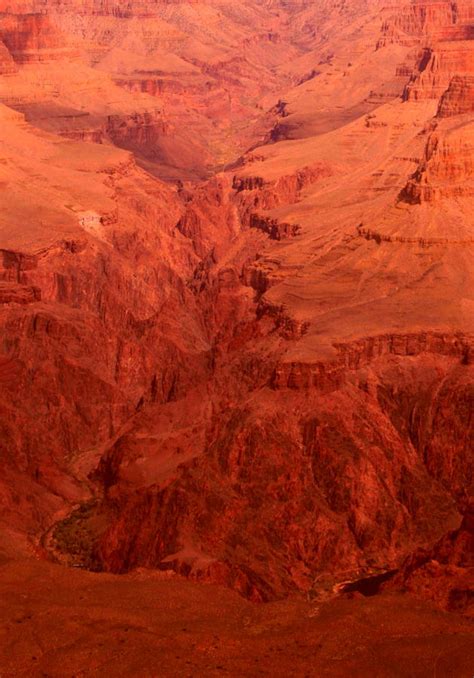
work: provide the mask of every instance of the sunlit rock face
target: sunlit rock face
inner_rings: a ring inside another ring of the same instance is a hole
[[[382,597],[404,588],[453,613],[472,614],[471,516],[474,390],[474,211],[474,7],[472,2],[235,2],[225,1],[137,1],[0,2],[0,414],[2,557],[54,559],[65,565],[123,575],[145,568],[224,585],[255,602],[321,594],[321,581],[331,580],[335,596],[344,582],[391,574]]]

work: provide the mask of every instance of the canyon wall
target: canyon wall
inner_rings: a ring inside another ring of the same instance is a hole
[[[51,2],[1,6],[0,27],[1,116],[4,130],[0,184],[5,205],[0,218],[0,363],[3,473],[0,489],[6,554],[32,553],[78,567],[123,574],[141,567],[174,571],[191,578],[226,584],[255,602],[304,593],[311,597],[321,576],[329,573],[336,581],[399,569],[412,577],[406,558],[418,549],[442,551],[443,535],[458,530],[472,484],[473,341],[472,90],[472,3],[333,3],[244,2],[241,6],[220,2],[73,3]]]

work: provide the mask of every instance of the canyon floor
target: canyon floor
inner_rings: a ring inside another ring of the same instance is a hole
[[[419,0],[285,1],[175,0],[0,0],[0,676],[316,676],[473,678],[474,663],[474,1]]]

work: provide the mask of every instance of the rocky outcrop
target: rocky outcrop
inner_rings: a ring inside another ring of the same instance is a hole
[[[115,83],[133,93],[145,93],[158,98],[164,95],[175,95],[180,96],[192,94],[195,95],[202,93],[202,86],[200,83],[193,86],[190,83],[181,81],[178,74],[174,77],[163,77],[166,73],[156,74],[146,73],[134,73],[133,76],[126,77],[118,77],[114,78]],[[213,87],[209,82],[209,90]]]
[[[176,570],[193,578],[227,583],[255,601],[276,598],[291,590],[308,590],[320,571],[396,566],[408,542],[426,539],[428,526],[434,536],[456,522],[456,511],[447,498],[457,482],[443,473],[435,480],[425,465],[421,440],[418,432],[417,403],[422,402],[431,409],[439,406],[437,391],[444,377],[431,378],[426,356],[416,357],[423,385],[411,382],[408,371],[398,386],[390,382],[390,370],[379,364],[374,392],[362,377],[358,388],[349,387],[315,399],[307,393],[283,400],[276,394],[254,391],[252,396],[208,419],[200,455],[184,462],[158,483],[148,474],[148,486],[136,492],[127,481],[139,467],[144,429],[140,427],[107,454],[99,471],[106,480],[107,493],[106,506],[112,507],[117,517],[99,540],[96,551],[104,569],[123,572],[140,565]],[[447,360],[452,378],[449,393],[456,392],[456,361]],[[465,455],[459,469],[468,470],[469,440],[460,443]],[[291,401],[283,421],[277,408]],[[396,363],[403,373],[408,364],[399,356]],[[450,441],[454,441],[461,430],[452,430]],[[186,460],[186,446],[179,455]]]
[[[451,79],[458,73],[469,74],[474,72],[474,59],[470,41],[450,41],[439,44],[434,48],[427,48],[421,54],[417,69],[406,87],[404,97],[407,101],[418,101],[426,99],[439,99],[449,86]]]
[[[243,221],[251,227],[260,229],[268,233],[274,239],[278,239],[295,236],[301,228],[296,224],[279,224],[278,220],[260,213],[261,210],[269,211],[281,205],[287,205],[297,203],[305,189],[328,177],[332,176],[333,172],[329,164],[320,162],[301,168],[290,174],[285,174],[272,181],[265,181],[262,177],[250,175],[236,175],[233,179],[233,187],[239,194],[239,207]],[[250,161],[255,162],[254,158],[250,155]]]
[[[474,75],[472,76],[454,76],[451,81],[448,88],[441,98],[437,115],[442,118],[458,115],[462,115],[469,114],[474,112]]]
[[[401,195],[402,200],[416,204],[427,202],[432,202],[441,198],[456,197],[467,197],[473,194],[474,160],[474,146],[473,125],[469,123],[444,127],[434,125],[433,131],[429,134],[426,145],[424,157],[418,169],[408,182]]]
[[[473,18],[472,5],[469,0],[453,3],[447,1],[435,2],[428,0],[413,0],[412,2],[400,4],[390,17],[385,20],[382,29],[382,37],[379,42],[379,46],[391,41],[397,42],[410,46],[416,43],[416,39],[421,36],[434,40],[460,40],[472,38],[472,22]]]
[[[250,227],[259,229],[268,234],[271,239],[279,241],[286,238],[295,237],[300,231],[300,226],[297,224],[293,224],[282,222],[272,218],[253,214],[250,218]]]
[[[464,503],[463,510],[464,514],[462,522],[459,528],[450,532],[444,536],[431,548],[420,549],[406,559],[399,573],[387,588],[408,591],[418,597],[431,600],[446,610],[459,612],[472,617],[474,613],[474,587],[473,583],[474,567],[474,507],[472,501]]]
[[[18,13],[2,12],[0,16],[0,39],[6,47],[15,62],[21,64],[38,62],[77,57],[77,52],[66,45],[65,39],[46,13]]]
[[[12,56],[7,47],[1,39],[0,41],[0,75],[6,75],[18,72],[17,71],[17,67],[14,61]]]
[[[162,113],[159,108],[153,111],[147,111],[127,116],[119,115],[110,115],[107,119],[104,132],[117,146],[131,150],[135,150],[146,155],[155,152],[160,138],[169,134],[167,123],[163,119]]]
[[[292,363],[280,364],[276,369],[271,382],[272,387],[279,389],[284,388],[299,389],[317,388],[325,391],[337,389],[348,375],[348,371],[361,368],[377,358],[388,355],[416,356],[426,352],[442,355],[455,355],[460,360],[473,349],[473,338],[453,335],[431,334],[422,333],[407,335],[386,335],[365,338],[350,344],[336,344],[337,358],[326,362],[308,363]]]

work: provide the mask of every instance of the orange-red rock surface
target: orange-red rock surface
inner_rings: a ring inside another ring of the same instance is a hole
[[[256,667],[265,675],[471,676],[473,565],[471,556],[474,429],[474,120],[474,6],[471,0],[456,2],[239,2],[67,2],[0,2],[0,531],[0,587],[8,593],[4,604],[2,675],[181,675],[255,675]],[[214,642],[224,609],[228,617],[223,644]],[[360,645],[346,644],[350,623],[360,634]],[[166,611],[178,631],[175,641],[165,629]],[[144,632],[164,638],[145,650]],[[34,631],[53,608],[58,619]],[[208,583],[231,587],[251,603]],[[329,624],[335,640],[324,651]],[[126,609],[117,609],[116,596],[127,599]],[[68,645],[57,640],[67,629]],[[192,608],[192,623],[182,611]]]
[[[339,599],[328,604],[297,600],[258,606],[221,587],[187,582],[179,577],[141,571],[120,578],[68,570],[46,563],[23,563],[19,566],[3,565],[0,569],[0,659],[5,676],[72,676],[81,671],[87,675],[146,676],[251,676],[258,675],[283,677],[288,675],[345,678],[348,674],[422,678],[436,669],[439,674],[449,676],[468,676],[473,662],[472,625],[466,618],[436,610],[422,601],[414,603],[408,596],[392,594],[367,598]]]

